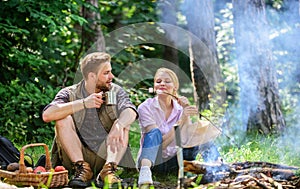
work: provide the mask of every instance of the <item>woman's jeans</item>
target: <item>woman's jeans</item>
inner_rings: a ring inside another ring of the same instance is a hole
[[[139,159],[139,165],[141,159],[147,159],[151,161],[153,166],[153,172],[162,173],[173,173],[178,171],[178,167],[177,156],[167,159],[162,158],[162,135],[159,129],[156,128],[145,134],[144,139],[144,143],[143,143],[141,155]],[[183,159],[189,161],[195,160],[197,155],[201,152],[202,157],[205,162],[209,162],[216,161],[220,155],[216,147],[213,143],[207,143],[202,145],[189,148],[183,148]]]

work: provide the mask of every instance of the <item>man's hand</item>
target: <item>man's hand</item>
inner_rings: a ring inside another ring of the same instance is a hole
[[[94,93],[84,99],[84,104],[85,108],[100,108],[104,101],[102,99],[103,92],[99,92],[101,93]]]
[[[121,112],[119,117],[114,123],[108,135],[107,140],[107,145],[113,153],[116,151],[120,150],[122,148],[127,147],[128,143],[128,138],[130,127],[130,126],[134,121],[135,120],[137,115],[135,111],[134,110],[130,108],[127,108]]]
[[[126,146],[128,144],[125,144],[124,139],[124,129],[123,125],[120,124],[119,120],[116,120],[113,125],[108,135],[107,140],[107,145],[113,153],[120,150],[121,148]]]

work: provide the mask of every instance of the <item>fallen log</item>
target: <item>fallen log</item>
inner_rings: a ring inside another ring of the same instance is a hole
[[[247,162],[242,162],[232,163],[231,166],[232,167],[237,170],[250,168],[253,167],[270,168],[280,169],[297,170],[299,169],[299,167],[283,165],[280,164],[276,164],[268,162],[263,162],[253,161],[255,162],[245,161]]]
[[[225,171],[227,172],[230,171],[231,168],[229,164],[221,163],[204,163],[197,161],[184,161],[184,171],[186,172],[190,172],[196,174],[206,174],[218,172]]]
[[[257,168],[251,168],[243,170],[240,170],[230,173],[235,176],[242,175],[252,175],[256,177],[260,177],[258,176],[262,173],[268,176],[277,180],[290,180],[291,178],[291,177],[295,176],[295,171],[293,170],[284,170],[280,169],[264,168],[259,168],[255,167]]]
[[[197,175],[196,176],[187,180],[185,184],[188,186],[193,184],[197,182],[196,180],[200,175],[202,176],[201,180],[197,184],[207,184],[211,185],[212,183],[219,188],[258,188],[271,189],[300,188],[300,179],[296,172],[300,169],[297,167],[271,163],[267,162],[250,162],[248,161],[229,164],[221,163],[205,163],[197,161],[184,161],[184,172],[190,172]]]

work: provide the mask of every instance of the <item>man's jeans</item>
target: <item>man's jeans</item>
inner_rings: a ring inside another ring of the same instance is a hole
[[[178,171],[178,164],[176,155],[169,159],[162,159],[162,135],[159,129],[156,128],[145,134],[144,138],[144,142],[142,147],[142,151],[141,155],[139,159],[139,165],[141,159],[147,159],[151,161],[153,166],[153,172],[162,173],[173,173]],[[201,152],[202,157],[205,162],[216,161],[220,155],[216,147],[213,143],[208,143],[190,148],[183,148],[183,159],[186,160],[191,161],[195,160],[197,155]]]

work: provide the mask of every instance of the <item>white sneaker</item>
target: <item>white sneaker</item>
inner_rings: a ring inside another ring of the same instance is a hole
[[[140,170],[138,182],[138,185],[149,184],[153,184],[152,175],[152,171],[151,173],[150,167],[146,166],[142,166]]]

